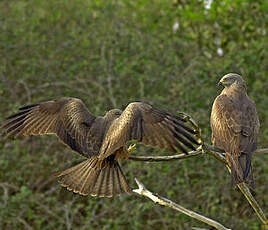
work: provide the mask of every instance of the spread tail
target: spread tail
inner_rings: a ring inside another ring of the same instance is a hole
[[[111,156],[103,160],[98,159],[96,156],[94,156],[87,160],[86,160],[79,164],[54,175],[57,177],[60,184],[65,187],[69,190],[82,195],[88,195],[102,197],[111,197],[118,194],[125,193],[131,194],[131,190],[128,185],[125,177],[118,163],[114,158],[114,156]]]
[[[252,189],[255,187],[252,169],[251,164],[251,155],[243,153],[241,153],[241,154],[238,158],[236,157],[230,157],[232,182],[233,187],[234,186],[240,183],[244,182],[248,184],[251,189]]]

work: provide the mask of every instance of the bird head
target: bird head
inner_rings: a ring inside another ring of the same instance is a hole
[[[222,77],[218,84],[219,85],[220,85],[226,88],[236,85],[238,86],[242,86],[245,87],[245,83],[241,76],[237,74],[233,73],[229,73]]]
[[[105,116],[112,117],[110,118],[115,118],[119,117],[122,113],[122,111],[118,109],[113,109],[109,111],[108,111]]]

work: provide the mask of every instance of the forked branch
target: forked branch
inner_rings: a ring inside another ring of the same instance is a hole
[[[203,152],[207,153],[207,151],[205,149],[205,151],[198,149],[199,150],[187,152],[189,153],[187,154],[183,154],[185,153],[180,154],[165,156],[134,156],[130,155],[129,158],[130,160],[137,161],[156,162],[167,161],[180,160],[198,156],[202,155]],[[214,149],[213,146],[205,144],[204,142],[204,148],[208,150],[211,152],[207,154],[209,154],[216,158],[223,163],[226,163],[225,156],[225,154],[211,149]],[[268,148],[263,148],[265,149],[257,149],[254,154],[268,154]]]
[[[201,131],[196,123],[188,114],[180,113],[184,120],[190,123],[192,127],[196,130],[196,137],[200,145],[197,151],[192,151],[187,154],[181,154],[169,156],[130,156],[129,159],[137,161],[146,161],[153,162],[166,161],[179,160],[197,156],[201,155],[203,153],[209,154],[219,161],[225,164],[230,173],[230,169],[228,165],[225,157],[225,153],[219,149],[207,144],[205,144],[201,136]],[[264,213],[259,205],[255,199],[252,195],[249,189],[245,183],[241,183],[237,186],[246,198],[256,213],[263,224],[267,225],[268,221]],[[153,194],[145,189],[143,185],[136,180],[137,184],[139,185],[139,189],[133,191],[137,193],[139,191],[144,193],[140,195],[149,194]],[[260,154],[268,153],[268,148],[263,149],[259,149],[254,152]],[[133,151],[135,149],[135,145],[132,145],[129,152]],[[159,199],[159,197],[155,195],[154,196],[150,195],[151,197],[147,196],[150,198],[153,197]],[[172,206],[166,205],[170,207]],[[172,201],[167,200],[170,202]],[[178,210],[180,209],[175,209]]]
[[[254,210],[264,225],[268,224],[268,221],[263,211],[258,203],[252,195],[247,185],[244,182],[237,185],[240,190],[246,198],[251,206]],[[217,152],[207,149],[206,148],[206,153],[213,156],[217,159],[219,158],[215,157],[217,155],[222,157],[223,155]],[[231,170],[226,161],[225,157],[223,157],[221,161],[221,162],[225,163],[226,166],[230,174],[231,172]]]
[[[184,213],[184,214],[196,219],[209,225],[214,227],[219,230],[232,230],[225,227],[221,224],[209,218],[190,210],[183,207],[167,199],[156,194],[154,194],[145,188],[145,186],[135,178],[135,180],[139,188],[132,191],[140,195],[145,196],[149,198],[155,203],[156,203],[160,205],[166,206],[180,212]]]

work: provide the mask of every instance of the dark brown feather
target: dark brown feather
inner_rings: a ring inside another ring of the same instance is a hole
[[[92,150],[86,139],[91,128],[96,118],[86,108],[81,100],[74,98],[61,98],[61,99],[25,106],[19,109],[21,111],[13,115],[9,116],[5,122],[1,127],[7,137],[16,137],[28,135],[56,134],[62,141],[76,151],[85,156],[95,155],[97,152]],[[100,138],[104,138],[102,134]],[[102,140],[97,141],[101,142]]]
[[[244,83],[239,75],[233,76],[234,82],[227,86],[215,100],[212,108],[211,117],[212,139],[212,143],[217,147],[223,149],[226,153],[227,161],[231,168],[232,174],[232,181],[234,185],[245,181],[251,185],[254,185],[251,163],[251,157],[257,146],[257,139],[259,128],[259,122],[255,104],[247,95]]]
[[[126,146],[129,141],[134,140],[154,147],[167,148],[172,152],[181,151],[187,153],[188,149],[194,149],[198,144],[194,136],[195,132],[181,117],[173,115],[165,111],[159,110],[147,104],[138,102],[129,104],[122,114],[118,109],[108,111],[104,117],[96,117],[89,112],[81,100],[74,98],[61,98],[61,99],[25,106],[19,109],[19,112],[8,117],[1,128],[6,136],[16,137],[30,135],[55,134],[59,137],[59,139],[75,151],[90,159],[62,172],[57,175],[61,184],[69,190],[85,195],[88,194],[95,196],[111,196],[125,192],[130,193],[130,189],[128,185],[121,169],[116,159],[127,156]]]
[[[196,148],[194,145],[198,143],[193,135],[196,133],[194,129],[187,125],[183,119],[179,117],[153,107],[151,105],[139,102],[135,102],[128,105],[119,118],[114,120],[108,130],[103,142],[100,152],[100,158],[105,158],[121,147],[126,145],[128,141],[135,140],[142,142],[142,143],[163,148],[168,148],[171,150],[178,148],[184,152],[188,152],[187,148],[195,150]],[[170,136],[170,130],[172,130],[172,136]]]
[[[69,190],[82,195],[88,195],[102,197],[111,197],[119,194],[126,193],[130,194],[131,190],[128,185],[126,181],[125,177],[118,163],[114,158],[114,156],[111,156],[104,160],[99,160],[95,155],[89,159],[73,167],[63,171],[54,175],[57,177],[60,184],[65,187]]]

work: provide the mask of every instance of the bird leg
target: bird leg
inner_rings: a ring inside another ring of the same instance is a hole
[[[127,161],[129,159],[130,153],[136,149],[136,144],[132,144],[126,149],[127,148],[123,148],[124,152],[124,157]]]
[[[136,144],[131,144],[128,148],[127,150],[129,154],[134,150],[136,149]]]
[[[130,145],[127,149],[125,146],[121,148],[118,150],[117,151],[115,155],[116,155],[116,160],[121,159],[123,159],[128,160],[129,158],[130,153],[134,150],[136,149],[136,144],[134,144]]]

